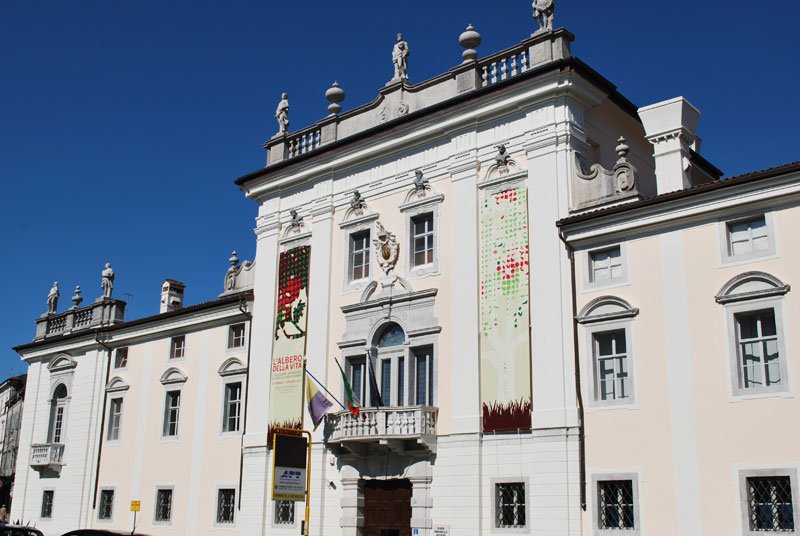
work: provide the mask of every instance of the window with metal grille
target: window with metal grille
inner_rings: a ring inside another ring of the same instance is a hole
[[[236,432],[240,430],[241,398],[242,383],[239,382],[225,384],[224,420],[223,423],[223,432]]]
[[[603,401],[618,400],[630,397],[630,380],[628,372],[628,358],[626,344],[626,334],[625,329],[593,333],[593,348],[595,363],[595,400]]]
[[[295,503],[292,501],[286,501],[280,500],[274,502],[274,523],[277,525],[294,525],[295,509]]]
[[[765,216],[763,214],[752,218],[727,223],[728,247],[728,256],[747,256],[761,253],[769,251],[770,247],[770,240]]]
[[[185,355],[185,336],[181,335],[181,336],[172,337],[171,341],[170,350],[170,358],[172,359],[183,358]]]
[[[119,440],[120,435],[121,417],[123,400],[121,397],[111,399],[109,406],[108,428],[107,435],[107,440],[112,441]]]
[[[166,437],[177,436],[178,432],[180,407],[180,391],[170,391],[166,393],[164,418],[162,435]]]
[[[514,482],[512,483],[499,483],[495,484],[496,499],[496,515],[495,524],[497,528],[522,528],[526,526],[525,482]]]
[[[411,262],[412,268],[429,265],[433,263],[434,259],[434,242],[433,213],[427,213],[411,217],[412,233],[413,233],[412,240]]]
[[[778,385],[781,380],[780,356],[774,309],[767,309],[759,311],[738,314],[734,314],[737,330],[737,339],[741,388],[746,389],[773,387]]]
[[[746,479],[747,484],[748,506],[750,530],[755,531],[780,531],[793,532],[795,528],[790,476],[771,476],[769,477],[750,477]]]
[[[114,496],[114,490],[105,489],[100,491],[98,514],[98,519],[103,520],[112,520]]]
[[[234,523],[235,502],[235,489],[219,489],[218,492],[216,521],[219,524],[230,524]]]
[[[228,348],[236,348],[243,347],[245,343],[245,324],[241,323],[229,327]]]
[[[54,490],[45,490],[43,491],[41,508],[40,517],[47,519],[52,518],[53,505],[54,497]]]
[[[618,529],[631,530],[635,529],[634,509],[633,484],[632,480],[617,480],[613,481],[598,481],[598,525],[600,529]]]
[[[369,252],[370,248],[369,244],[370,234],[369,230],[358,232],[350,235],[350,280],[353,281],[364,279],[369,277],[369,264],[370,266]]]
[[[116,349],[115,354],[114,368],[117,369],[125,368],[127,366],[128,354],[128,347],[125,347]]]
[[[621,252],[620,246],[615,246],[610,248],[589,252],[589,278],[591,283],[605,281],[609,282],[623,278],[623,270]]]
[[[158,489],[157,492],[155,514],[155,522],[160,523],[169,523],[171,519],[173,496],[173,489]]]

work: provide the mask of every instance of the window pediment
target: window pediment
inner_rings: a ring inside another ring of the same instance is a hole
[[[728,281],[720,290],[715,297],[716,303],[725,304],[740,301],[784,295],[790,290],[790,286],[785,284],[776,277],[764,272],[756,271],[752,271],[737,275]]]
[[[112,393],[113,392],[120,392],[127,391],[130,387],[123,379],[118,376],[114,376],[108,383],[106,387],[106,392]]]
[[[161,375],[160,382],[164,385],[168,385],[181,383],[185,383],[188,378],[181,370],[175,367],[170,367]]]
[[[60,354],[53,358],[48,365],[48,369],[51,374],[54,373],[63,372],[74,369],[77,365],[77,361],[67,354]]]
[[[587,303],[577,316],[576,319],[581,324],[627,318],[633,318],[639,314],[639,309],[633,307],[625,300],[621,298],[613,296],[601,296]]]
[[[218,370],[218,374],[223,377],[245,374],[247,371],[247,367],[237,358],[229,358],[222,364]]]

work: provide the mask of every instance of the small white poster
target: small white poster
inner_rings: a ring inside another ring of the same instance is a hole
[[[306,470],[300,468],[275,466],[272,500],[301,501],[305,501]]]

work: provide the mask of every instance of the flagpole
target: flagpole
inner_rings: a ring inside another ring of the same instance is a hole
[[[308,369],[306,369],[306,373],[328,394],[332,397],[337,404],[339,404],[342,409],[346,409],[344,405],[321,383]]]

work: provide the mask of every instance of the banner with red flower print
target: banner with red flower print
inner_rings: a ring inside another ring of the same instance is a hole
[[[280,253],[277,289],[277,303],[273,336],[273,348],[270,378],[270,394],[268,428],[268,440],[271,445],[274,427],[302,429],[304,372],[303,362],[305,357],[308,308],[308,291],[310,260],[310,246],[304,245]]]
[[[482,429],[486,432],[530,429],[532,404],[530,343],[528,214],[527,209],[527,190],[522,186],[501,191],[485,193],[480,202],[480,387],[482,410]]]

